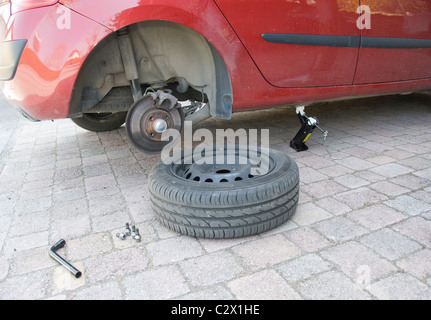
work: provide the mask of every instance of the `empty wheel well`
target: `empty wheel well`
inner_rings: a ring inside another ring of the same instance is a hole
[[[200,100],[203,95],[209,103],[211,116],[229,119],[232,113],[232,88],[228,72],[222,58],[214,46],[207,41],[203,36],[188,27],[167,21],[147,21],[128,26],[127,31],[132,43],[133,53],[139,82],[143,90],[159,83],[163,83],[173,90],[173,94],[181,100],[193,99]],[[129,80],[126,74],[125,62],[129,58],[122,56],[118,40],[123,29],[111,34],[98,44],[88,56],[80,71],[75,86],[70,108],[69,117],[80,117],[83,113],[100,112],[114,112],[127,111],[133,102]]]

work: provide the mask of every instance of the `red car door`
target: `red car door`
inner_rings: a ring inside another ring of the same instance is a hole
[[[431,77],[431,0],[361,0],[361,4],[368,6],[371,12],[369,28],[362,29],[362,38],[357,70],[354,83],[359,84],[409,80],[427,78]]]
[[[241,40],[264,77],[271,84],[278,87],[300,87],[346,85],[352,85],[356,67],[360,37],[360,30],[357,26],[359,0],[214,0],[226,17]]]

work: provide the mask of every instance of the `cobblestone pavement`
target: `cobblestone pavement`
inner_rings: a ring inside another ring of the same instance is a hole
[[[409,96],[395,96],[328,103],[306,108],[307,115],[318,117],[323,128],[330,132],[325,144],[321,134],[316,130],[308,141],[309,151],[297,153],[288,145],[300,126],[293,108],[281,108],[235,114],[231,121],[209,120],[199,126],[210,128],[245,128],[270,129],[271,146],[293,157],[299,166],[301,181],[300,202],[296,214],[282,226],[260,235],[234,240],[205,240],[179,235],[160,225],[151,211],[147,187],[147,173],[160,157],[146,155],[136,150],[127,139],[124,127],[112,132],[97,134],[80,129],[69,120],[49,121],[32,123],[20,118],[2,143],[0,173],[0,299],[232,299],[431,299],[431,96],[417,94]],[[61,238],[66,239],[66,246],[58,252],[84,273],[77,279],[48,255],[49,248]],[[123,241],[116,237],[127,221],[141,229],[142,242],[138,243],[129,238]],[[3,101],[1,108],[9,108]]]

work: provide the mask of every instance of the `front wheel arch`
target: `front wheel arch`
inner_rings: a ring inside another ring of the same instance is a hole
[[[229,74],[223,59],[217,49],[201,35],[192,29],[177,23],[165,21],[144,21],[126,27],[132,40],[134,54],[141,86],[148,87],[156,83],[174,81],[178,79],[185,79],[190,87],[205,94],[209,102],[211,116],[230,120],[232,114],[233,96],[232,86]],[[118,32],[114,32],[101,41],[88,56],[79,73],[72,97],[69,117],[76,117],[88,112],[110,112],[127,111],[133,103],[130,92],[125,91],[120,103],[117,95],[113,103],[106,103],[113,89],[128,86],[129,82],[125,74],[125,70],[118,43]]]

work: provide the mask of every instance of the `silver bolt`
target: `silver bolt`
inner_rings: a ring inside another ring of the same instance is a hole
[[[117,233],[116,236],[122,240],[125,240],[126,238],[126,234],[124,233]]]
[[[126,223],[126,230],[125,234],[128,236],[132,235],[131,234],[131,231],[129,225],[129,223]]]
[[[140,242],[141,240],[141,235],[139,233],[139,229],[136,229],[136,232],[134,238],[137,242]]]

